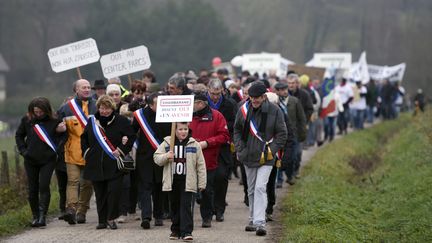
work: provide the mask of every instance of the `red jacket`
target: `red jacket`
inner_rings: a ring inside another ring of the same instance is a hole
[[[192,137],[199,141],[205,141],[208,143],[208,147],[203,150],[207,170],[215,170],[218,166],[218,160],[220,148],[221,145],[229,142],[230,137],[225,118],[221,113],[216,110],[207,107],[206,109],[198,113],[205,113],[200,116],[194,113],[193,121],[190,124],[190,128],[192,131]]]

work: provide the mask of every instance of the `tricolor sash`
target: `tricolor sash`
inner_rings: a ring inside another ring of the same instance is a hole
[[[237,91],[238,97],[239,95],[240,100],[243,100],[244,98],[244,94],[242,89],[241,89]]]
[[[92,126],[93,132],[96,138],[96,139],[101,147],[110,158],[114,160],[116,160],[118,159],[114,156],[113,151],[115,151],[115,148],[114,147],[108,139],[102,129],[96,124],[94,116],[90,116],[90,121]]]
[[[33,127],[34,130],[40,139],[44,142],[55,152],[56,152],[56,146],[52,139],[50,137],[48,133],[42,125],[36,124]]]
[[[68,104],[70,108],[74,114],[75,116],[78,120],[82,127],[85,128],[88,122],[88,118],[87,117],[80,106],[78,104],[76,100],[76,98],[69,100]]]
[[[250,123],[250,130],[251,134],[257,138],[262,142],[264,143],[262,151],[260,160],[260,164],[264,164],[266,160],[272,160],[273,158],[269,145],[273,140],[273,138],[272,138],[268,141],[267,141],[261,137],[258,133],[257,125],[256,124],[255,119],[251,116]],[[250,101],[246,101],[241,107],[241,111],[243,116],[246,121],[247,118],[247,114],[249,109],[250,103]]]
[[[134,116],[137,121],[139,124],[144,134],[147,138],[154,150],[158,150],[157,149],[160,144],[160,142],[156,137],[156,136],[154,132],[151,128],[147,121],[146,117],[144,116],[143,109],[139,109],[134,112]]]

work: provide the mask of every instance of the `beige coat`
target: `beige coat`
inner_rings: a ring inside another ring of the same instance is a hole
[[[186,151],[186,163],[187,169],[185,190],[189,192],[197,192],[198,188],[202,189],[206,189],[206,169],[205,160],[203,155],[202,150],[199,144],[194,138],[190,138],[185,148],[192,148],[188,151],[190,152]],[[158,147],[154,154],[154,160],[156,164],[163,167],[163,177],[162,181],[163,185],[162,191],[172,191],[173,175],[173,162],[170,163],[167,157],[167,151],[169,151],[169,146],[170,136],[166,136],[163,141]]]

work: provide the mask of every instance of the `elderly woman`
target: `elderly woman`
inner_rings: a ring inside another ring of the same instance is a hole
[[[15,136],[17,146],[20,153],[24,158],[24,164],[28,180],[28,199],[33,216],[32,227],[41,227],[46,226],[46,215],[50,202],[50,182],[53,171],[56,166],[57,152],[57,148],[56,144],[60,134],[66,131],[66,127],[64,123],[54,117],[50,103],[48,99],[41,97],[37,97],[32,100],[28,107],[28,113],[22,119]]]
[[[112,229],[118,229],[114,219],[119,218],[119,202],[121,194],[123,174],[117,167],[117,160],[120,155],[125,155],[129,153],[135,140],[135,135],[128,119],[115,112],[116,105],[113,99],[107,95],[103,95],[98,100],[96,104],[98,110],[96,114],[90,118],[88,123],[81,137],[81,144],[84,155],[83,156],[86,161],[83,177],[88,180],[92,181],[95,193],[99,224],[97,225],[96,229],[103,229],[108,227]],[[122,140],[125,135],[128,141],[123,145]]]
[[[119,85],[115,84],[110,84],[107,86],[106,93],[107,95],[112,98],[116,106],[116,108],[114,111],[118,114],[120,114],[120,107],[124,104],[126,104],[126,102],[123,102],[122,99],[121,90]]]

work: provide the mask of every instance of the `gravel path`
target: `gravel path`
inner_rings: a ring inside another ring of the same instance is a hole
[[[91,208],[87,215],[87,223],[79,225],[69,226],[66,222],[53,219],[45,229],[30,229],[18,235],[0,240],[3,242],[20,242],[24,243],[35,242],[89,242],[93,243],[98,242],[156,242],[160,243],[165,242],[175,242],[168,239],[170,232],[170,223],[169,219],[164,221],[165,226],[157,227],[152,226],[151,230],[143,230],[140,226],[140,221],[129,222],[122,224],[118,224],[119,230],[96,230],[97,220],[95,201],[93,197]],[[211,228],[202,228],[199,212],[199,205],[196,205],[194,212],[194,242],[234,242],[238,243],[267,242],[275,242],[282,229],[280,222],[280,205],[285,195],[288,195],[288,184],[284,183],[283,188],[277,189],[277,203],[275,207],[275,221],[268,223],[268,235],[265,237],[257,237],[254,232],[245,232],[244,228],[248,221],[248,209],[243,202],[243,187],[239,185],[239,180],[234,178],[230,181],[227,199],[229,205],[226,209],[225,218],[225,222],[217,222],[213,220]],[[314,147],[303,151],[303,160],[302,165],[305,165],[318,149]]]

